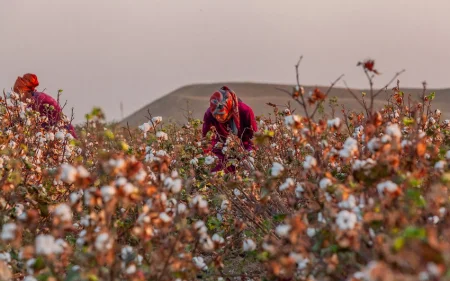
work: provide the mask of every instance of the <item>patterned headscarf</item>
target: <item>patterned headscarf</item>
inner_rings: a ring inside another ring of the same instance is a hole
[[[231,118],[231,128],[233,133],[237,135],[240,127],[240,122],[238,104],[238,99],[235,93],[225,85],[217,91],[213,93],[210,99],[210,110],[214,117],[221,123],[227,123]]]
[[[39,87],[39,82],[37,76],[34,74],[28,73],[21,77],[19,76],[16,81],[14,87],[14,92],[18,93],[22,93],[33,92],[38,85]]]

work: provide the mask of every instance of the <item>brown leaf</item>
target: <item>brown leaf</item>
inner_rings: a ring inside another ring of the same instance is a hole
[[[423,157],[426,151],[426,144],[422,141],[418,143],[416,147],[416,152],[419,157]]]

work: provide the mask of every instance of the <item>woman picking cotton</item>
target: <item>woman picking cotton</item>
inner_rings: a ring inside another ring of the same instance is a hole
[[[20,95],[20,99],[24,102],[30,100],[29,106],[34,110],[39,112],[41,116],[47,116],[47,122],[42,123],[42,127],[46,129],[50,126],[54,126],[62,120],[63,115],[61,107],[55,99],[45,93],[36,91],[36,87],[40,85],[37,77],[35,74],[27,73],[21,77],[19,76],[16,81],[14,87],[14,92]],[[77,139],[77,136],[73,126],[67,123],[66,128],[73,137]]]
[[[214,126],[214,136],[211,143],[212,148],[204,151],[208,153],[210,150],[219,159],[219,163],[211,171],[215,172],[223,170],[228,160],[224,153],[224,146],[230,134],[233,134],[240,142],[241,147],[248,152],[254,150],[254,145],[252,139],[254,134],[257,130],[257,126],[253,110],[238,98],[234,92],[226,86],[225,86],[214,92],[210,98],[210,105],[205,113],[203,121],[203,137],[205,138]],[[227,166],[225,172],[233,172],[235,169],[234,165]]]

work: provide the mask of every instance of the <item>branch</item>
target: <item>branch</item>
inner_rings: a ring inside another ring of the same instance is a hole
[[[147,109],[147,113],[149,114],[149,117],[146,118],[151,122],[154,132],[155,134],[156,132],[156,126],[153,121],[153,118],[152,114],[151,114],[149,109]]]
[[[364,100],[362,101],[358,98],[356,94],[349,88],[345,80],[343,81],[345,85],[347,90],[355,99],[365,110],[368,117],[369,116],[368,114],[368,110],[366,104],[365,106]]]
[[[127,129],[129,134],[132,141],[134,141],[133,138],[133,136],[132,136],[128,121],[127,122]]]
[[[305,105],[301,102],[303,101],[298,100],[298,98],[293,98],[292,93],[284,89],[276,87],[275,89],[279,91],[283,92],[287,94],[292,98],[298,103],[302,106],[303,106]]]
[[[334,82],[332,82],[330,86],[327,90],[325,94],[327,96],[324,98],[328,97],[328,95],[337,82],[345,75],[344,74],[340,75]],[[313,119],[319,107],[319,105],[322,103],[318,103],[315,108],[311,116],[311,119]]]
[[[383,90],[387,89],[388,86],[399,76],[407,70],[404,69],[400,71],[395,74],[394,76],[384,87],[374,94],[374,97],[378,96]]]
[[[298,72],[300,64],[303,58],[303,55],[301,55],[296,65],[295,64],[296,74],[297,86],[301,87],[300,86],[299,77],[299,70]]]

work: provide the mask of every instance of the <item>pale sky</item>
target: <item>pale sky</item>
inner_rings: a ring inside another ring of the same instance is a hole
[[[186,84],[225,81],[295,83],[293,66],[300,55],[304,55],[301,71],[301,82],[310,85],[326,85],[343,73],[348,84],[353,87],[367,87],[364,75],[356,67],[357,61],[370,57],[376,59],[376,66],[383,74],[378,80],[381,87],[395,72],[404,68],[408,71],[400,77],[402,86],[419,87],[424,79],[433,88],[450,87],[450,29],[450,0],[331,0],[325,1],[251,0],[132,0],[0,0],[0,88],[11,89],[17,76],[29,72],[37,74],[41,83],[39,89],[55,96],[59,87],[64,90],[63,98],[68,99],[68,108],[75,107],[76,121],[82,121],[84,114],[94,106],[102,106],[109,120],[120,119],[120,101],[124,103],[125,117],[158,97]]]

